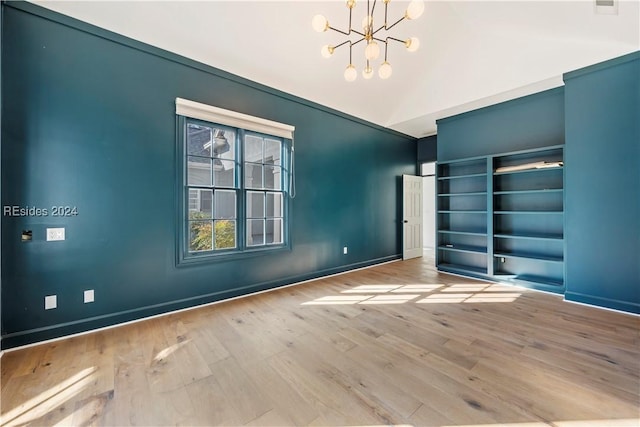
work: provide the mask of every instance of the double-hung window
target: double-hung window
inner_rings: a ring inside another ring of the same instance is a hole
[[[248,116],[184,100],[176,99],[179,131],[180,175],[180,200],[179,217],[181,223],[179,241],[179,261],[186,262],[209,259],[223,255],[231,256],[235,254],[288,247],[289,238],[288,233],[289,193],[291,152],[289,146],[292,140],[293,127]]]

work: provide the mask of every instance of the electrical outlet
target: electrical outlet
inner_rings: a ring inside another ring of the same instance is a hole
[[[57,308],[57,295],[48,295],[50,296],[45,296],[45,301],[44,306],[45,310],[48,310]]]
[[[500,261],[501,263],[505,263],[506,261],[504,257],[500,257]]]
[[[344,248],[343,246],[343,254],[347,254],[348,253],[348,249],[346,245]]]
[[[65,239],[65,228],[47,228],[46,240],[49,241],[64,241]]]
[[[85,290],[84,293],[84,303],[90,303],[94,302],[95,298],[93,289],[89,290]]]

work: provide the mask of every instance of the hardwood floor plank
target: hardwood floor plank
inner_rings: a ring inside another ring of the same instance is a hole
[[[214,377],[224,392],[229,403],[240,416],[240,421],[243,425],[265,414],[273,409],[273,407],[267,398],[254,384],[234,358],[228,358],[211,365],[210,368]]]
[[[270,365],[269,360],[264,360],[252,364],[243,366],[242,368],[261,395],[266,397],[276,413],[281,417],[285,418],[289,421],[282,425],[306,425],[311,423],[321,415],[311,403],[310,403],[302,396]],[[256,425],[256,420],[251,422]]]

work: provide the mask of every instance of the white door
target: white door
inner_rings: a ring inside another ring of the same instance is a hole
[[[423,252],[422,209],[422,203],[423,191],[422,187],[423,177],[417,176],[403,175],[403,259],[408,259],[422,256]]]

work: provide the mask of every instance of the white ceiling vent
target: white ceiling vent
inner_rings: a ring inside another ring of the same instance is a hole
[[[607,14],[609,15],[614,14],[618,15],[618,6],[619,0],[594,0],[594,8],[596,14]]]

